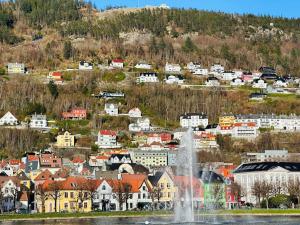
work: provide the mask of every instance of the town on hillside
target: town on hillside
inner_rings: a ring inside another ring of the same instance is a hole
[[[55,213],[131,211],[171,211],[178,207],[186,208],[186,190],[190,190],[191,210],[225,210],[263,208],[274,208],[283,209],[300,207],[300,49],[299,22],[290,19],[232,15],[194,10],[172,9],[164,4],[159,7],[141,9],[131,12],[120,12],[116,9],[107,9],[101,12],[85,1],[59,0],[52,3],[48,0],[21,0],[0,3],[0,42],[0,214],[39,213]],[[192,150],[190,174],[181,171],[183,157],[189,155]],[[218,29],[212,21],[224,21]],[[57,15],[51,12],[57,10]]]

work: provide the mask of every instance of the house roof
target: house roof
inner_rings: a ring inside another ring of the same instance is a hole
[[[203,183],[222,183],[224,182],[224,178],[220,175],[212,171],[199,171],[198,175],[199,179],[201,179]]]
[[[122,59],[113,59],[112,62],[117,63],[123,63],[125,61]]]
[[[86,184],[89,180],[83,177],[68,177],[66,180],[62,181],[58,181],[48,180],[43,183],[43,188],[48,191],[51,186],[51,184],[57,183],[55,184],[59,185],[59,188],[61,190],[74,190],[78,189],[78,186],[84,184]]]
[[[83,163],[86,161],[84,160],[79,157],[74,157],[72,161],[74,163]]]
[[[123,184],[127,184],[126,183],[131,185],[131,192],[140,192],[140,190],[139,190],[144,182],[146,181],[147,177],[146,175],[134,174],[122,174],[122,180],[121,180]]]
[[[159,181],[163,175],[164,173],[163,171],[159,171],[154,174],[156,175],[150,176],[148,178],[150,182],[153,186],[156,186]]]
[[[47,169],[43,171],[39,174],[38,175],[34,180],[37,181],[46,180],[50,180],[54,179],[54,175]]]
[[[245,126],[252,127],[256,127],[256,123],[254,122],[249,122],[245,123],[236,123],[235,122],[234,127],[240,127]]]
[[[248,163],[242,164],[233,172],[236,173],[252,172],[261,171],[266,171],[271,170],[275,168],[280,167],[287,170],[291,172],[299,172],[300,170],[300,163],[296,162],[257,162],[255,163]]]
[[[115,136],[118,134],[114,131],[110,130],[102,130],[98,132],[102,135],[106,135]]]

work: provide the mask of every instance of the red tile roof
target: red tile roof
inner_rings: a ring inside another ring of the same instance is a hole
[[[115,59],[113,60],[112,61],[112,62],[119,63],[123,63],[125,61],[122,59]]]
[[[107,130],[103,130],[99,131],[101,135],[105,135],[116,136],[117,135],[115,131]]]

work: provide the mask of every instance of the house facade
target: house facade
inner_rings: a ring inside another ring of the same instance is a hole
[[[35,114],[31,116],[31,119],[29,124],[30,128],[40,129],[44,129],[47,128],[47,119],[46,115],[36,114]]]
[[[300,180],[300,163],[286,162],[277,161],[275,162],[263,162],[249,163],[241,164],[234,172],[234,179],[241,187],[245,191],[245,196],[241,199],[246,203],[258,204],[258,199],[253,194],[253,189],[255,182],[266,182],[270,184],[275,187],[282,188],[282,194],[286,193],[284,188],[287,182],[291,181],[296,182],[294,181]]]
[[[105,106],[104,111],[105,109],[105,113],[111,116],[118,116],[118,105],[110,103],[106,103]]]
[[[17,119],[11,112],[7,112],[1,119],[0,117],[0,125],[8,125],[13,126],[18,124],[18,120]]]
[[[63,112],[62,115],[63,119],[72,119],[76,120],[77,118],[77,120],[86,119],[87,117],[87,110],[82,108],[75,108],[70,111],[68,112]]]
[[[121,146],[117,141],[117,133],[115,131],[107,130],[102,130],[98,132],[98,138],[96,144],[100,147],[98,148],[111,149],[116,148],[120,148]]]
[[[116,59],[112,60],[112,61],[110,65],[111,66],[114,68],[121,69],[124,67],[124,60],[120,59]]]
[[[74,147],[75,145],[75,136],[70,133],[67,130],[64,134],[60,135],[57,136],[57,140],[56,145],[57,147],[62,148]]]
[[[24,74],[25,72],[25,65],[22,63],[8,63],[7,67],[8,69],[8,74]]]
[[[165,72],[168,73],[180,73],[181,71],[181,66],[178,64],[172,64],[166,63],[165,68]]]
[[[206,114],[200,113],[186,113],[180,116],[180,123],[181,127],[187,128],[192,127],[201,127],[199,126],[206,128],[208,124],[208,118]]]
[[[93,68],[93,67],[92,63],[84,61],[80,61],[79,64],[79,65],[78,69],[81,70],[92,70]]]
[[[146,73],[140,73],[136,80],[137,83],[157,83],[159,82],[158,75],[155,73],[148,72]]]

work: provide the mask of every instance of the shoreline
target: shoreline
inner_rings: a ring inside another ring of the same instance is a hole
[[[162,213],[158,212],[157,213],[151,212],[135,212],[117,213],[113,213],[95,213],[91,214],[87,213],[80,213],[80,215],[72,213],[68,214],[62,213],[50,214],[20,214],[4,215],[0,215],[0,221],[27,221],[32,220],[36,221],[47,220],[71,220],[90,219],[94,219],[106,217],[107,218],[127,218],[158,217],[172,217],[174,214],[166,212]],[[228,216],[235,217],[247,216],[264,217],[278,216],[289,217],[300,217],[300,210],[286,211],[270,210],[270,212],[264,212],[267,210],[258,211],[260,210],[253,210],[256,211],[252,213],[250,212],[238,211],[226,212],[222,211],[213,213],[199,213],[199,215],[207,217],[215,216],[224,217]]]

